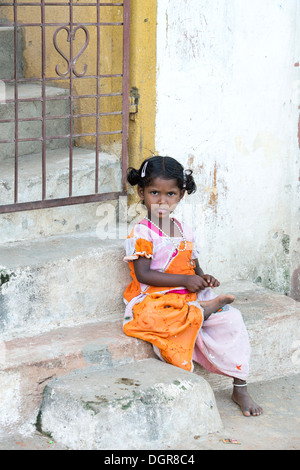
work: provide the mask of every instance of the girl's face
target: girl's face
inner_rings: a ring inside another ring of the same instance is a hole
[[[158,177],[151,181],[150,185],[149,185],[144,188],[138,187],[138,195],[143,200],[148,212],[148,217],[153,221],[168,218],[175,209],[181,199],[184,196],[185,190],[180,190],[177,184],[177,179],[165,179]]]

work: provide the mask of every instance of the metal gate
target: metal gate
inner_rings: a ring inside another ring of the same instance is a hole
[[[114,199],[126,193],[126,182],[129,106],[129,30],[130,0],[104,2],[81,0],[0,1],[0,86],[0,213],[5,213]],[[115,178],[119,180],[114,187],[111,181]],[[106,183],[101,180],[104,172]]]

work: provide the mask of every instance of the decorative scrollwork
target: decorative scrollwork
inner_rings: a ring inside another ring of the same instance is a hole
[[[87,47],[89,43],[89,33],[87,29],[84,25],[79,25],[71,30],[68,26],[62,26],[56,30],[53,36],[53,40],[54,46],[57,51],[63,58],[66,62],[68,66],[67,70],[64,72],[60,72],[58,63],[55,68],[55,70],[58,76],[65,77],[69,74],[73,73],[76,77],[81,77],[85,75],[87,70],[87,64],[85,64],[82,72],[80,73],[76,71],[76,62],[83,53]],[[63,53],[57,44],[57,35],[61,30],[65,30],[67,33],[67,42],[70,42],[70,53],[71,57],[69,58]],[[75,39],[76,32],[81,29],[85,32],[85,43],[81,49],[73,59],[73,42]]]

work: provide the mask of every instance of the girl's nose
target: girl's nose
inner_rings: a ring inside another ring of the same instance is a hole
[[[165,204],[167,203],[167,199],[166,195],[162,194],[160,194],[159,200],[159,204]]]

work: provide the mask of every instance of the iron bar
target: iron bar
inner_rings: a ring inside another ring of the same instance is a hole
[[[69,151],[69,197],[73,196],[72,195],[72,185],[73,163],[73,70],[70,66],[69,89],[69,94],[70,118],[69,122],[70,126]],[[69,7],[69,15],[70,47],[69,52],[70,60],[70,64],[73,64],[73,34],[72,34],[74,26],[73,23],[73,0],[70,0]]]
[[[119,198],[118,197],[126,195],[126,192],[121,192],[102,193],[94,194],[90,195],[90,194],[79,196],[75,196],[63,198],[53,199],[49,199],[42,201],[25,202],[16,204],[11,204],[0,206],[0,212],[5,214],[15,212],[40,209],[57,207],[80,204],[88,203],[111,200],[115,200]]]
[[[15,146],[15,154],[14,159],[15,157],[14,180],[14,199],[15,205],[18,201],[18,103],[18,66],[17,62],[18,52],[18,16],[17,3],[14,6],[14,47],[15,51],[14,56],[14,97],[15,103],[14,101],[15,124],[15,130],[14,134],[15,136],[14,142]]]
[[[100,3],[100,6],[123,6],[124,4],[123,2],[117,3],[110,2],[103,3],[99,2],[83,3],[78,2],[72,6],[96,6]],[[40,6],[40,2],[19,2],[15,1],[17,2],[9,2],[5,3],[1,2],[0,6],[15,6],[13,5],[20,6]],[[56,2],[45,2],[45,6],[69,6],[71,2],[67,2],[62,2],[64,3]]]
[[[63,139],[69,139],[71,135],[72,134],[65,134],[61,135],[46,136],[44,140]],[[41,142],[43,141],[43,137],[30,137],[26,138],[19,138],[18,141],[19,142],[40,141]],[[124,132],[121,130],[117,130],[115,131],[101,131],[100,130],[99,135],[116,135],[121,134]],[[88,133],[73,133],[73,137],[79,137],[96,136],[96,132],[92,132]],[[6,139],[0,141],[2,143],[13,143],[16,141],[13,139]]]
[[[54,120],[70,118],[69,114],[65,115],[58,115],[45,116],[45,120]],[[122,111],[114,111],[112,112],[108,112],[98,113],[98,116],[106,116],[123,115]],[[37,121],[41,121],[44,119],[41,117],[32,117],[30,118],[19,118],[19,122]],[[88,117],[97,117],[97,113],[88,113],[84,114],[73,114],[74,119],[75,118]],[[14,119],[2,119],[1,118],[0,123],[5,123],[14,122]],[[0,140],[1,143],[4,140]]]
[[[100,123],[99,117],[100,107],[99,96],[99,92],[100,88],[99,79],[97,77],[96,88],[97,99],[96,102],[96,138],[95,161],[95,193],[97,194],[99,190],[99,121]],[[100,26],[99,28],[100,20],[100,6],[101,5],[97,4],[97,42],[96,46],[97,76],[99,77],[100,73]]]
[[[41,0],[41,22],[42,20],[41,29],[42,51],[42,200],[46,200],[46,122],[45,118],[46,114],[46,102],[45,79],[46,55],[45,24],[45,0]]]
[[[123,119],[122,126],[123,130],[122,143],[122,186],[124,192],[126,189],[126,176],[128,156],[128,142],[129,120],[129,65],[130,27],[129,29],[130,21],[130,0],[124,0],[124,4],[123,19],[124,23],[123,34]]]
[[[74,77],[74,80],[79,79],[87,79],[108,78],[122,78],[124,74],[102,74],[98,76],[96,75],[87,75],[80,77]],[[19,78],[18,83],[33,83],[42,82],[42,78]],[[65,80],[65,77],[61,77],[55,76],[57,77],[45,77],[45,81],[53,82],[54,81]],[[14,79],[4,79],[3,77],[2,81],[6,83],[14,83]]]

